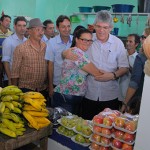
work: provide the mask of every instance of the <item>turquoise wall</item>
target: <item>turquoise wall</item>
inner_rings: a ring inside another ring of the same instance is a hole
[[[6,0],[0,0],[0,11],[1,13],[3,9],[5,13],[5,14],[12,16],[12,19],[16,16],[20,15],[33,17],[31,18],[37,17],[41,18],[42,21],[49,18],[53,20],[55,22],[57,17],[62,14],[70,16],[74,13],[79,11],[78,7],[81,6],[93,6],[97,5],[106,6],[110,6],[113,4],[132,4],[135,6],[133,10],[135,13],[139,10],[136,9],[138,8],[137,3],[138,0],[114,0],[110,1],[98,0],[52,0]],[[130,33],[137,33],[142,34],[144,27],[145,29],[145,24],[147,17],[139,17],[139,24],[136,24],[136,16],[132,17],[132,22],[130,27],[126,24],[126,20],[127,16],[125,16],[125,23],[123,24],[119,22],[113,25],[116,27],[119,27],[119,35],[121,36],[125,36]],[[79,17],[80,21],[79,23],[72,23],[72,29],[74,29],[77,25],[81,24],[82,25],[87,26],[87,24],[92,24],[94,20],[95,16],[96,15],[81,15],[77,17]],[[120,19],[121,16],[117,15],[118,18]]]

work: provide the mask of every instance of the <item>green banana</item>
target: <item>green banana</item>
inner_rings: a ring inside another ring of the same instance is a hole
[[[6,107],[5,108],[5,109],[3,113],[10,113],[10,109]]]
[[[13,101],[12,102],[12,103],[15,107],[22,108],[22,106],[19,102]]]
[[[26,128],[22,127],[23,128],[20,128],[16,129],[23,132],[26,131]]]
[[[16,138],[17,136],[15,132],[9,129],[4,127],[0,127],[0,132],[6,135],[11,137]]]
[[[7,128],[15,132],[16,131],[16,127],[15,127],[13,122],[7,119],[4,119],[3,117],[2,122],[5,126],[6,125]]]
[[[19,108],[15,107],[14,106],[13,112],[21,114],[22,112]]]
[[[17,136],[19,136],[23,135],[23,131],[18,130],[15,132]]]
[[[14,110],[14,105],[10,102],[4,102],[6,107],[10,109],[10,110]]]
[[[12,96],[10,95],[4,95],[6,96],[2,96],[1,99],[3,101],[8,101],[9,102],[13,100]]]
[[[4,102],[0,102],[0,113],[4,113],[5,107],[5,103]]]
[[[21,119],[17,114],[11,113],[4,113],[2,116],[2,118],[7,119],[13,120],[15,123],[19,123],[23,121]]]
[[[14,87],[7,87],[3,88],[1,92],[1,96],[8,95],[16,95],[20,93],[22,93],[21,89]]]
[[[16,129],[18,130],[19,128],[23,128],[24,126],[24,124],[20,123],[13,123]]]
[[[16,101],[18,101],[20,99],[18,95],[11,95],[13,100]]]

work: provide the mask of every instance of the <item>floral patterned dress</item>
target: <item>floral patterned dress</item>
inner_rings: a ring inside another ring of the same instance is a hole
[[[53,90],[56,92],[68,95],[84,96],[87,88],[86,80],[88,73],[84,72],[86,71],[81,70],[81,68],[90,62],[88,58],[88,56],[85,52],[78,48],[72,51],[78,56],[78,60],[77,61],[73,61],[66,59],[64,60],[62,68],[62,76],[60,82],[60,84],[56,86],[57,87]]]

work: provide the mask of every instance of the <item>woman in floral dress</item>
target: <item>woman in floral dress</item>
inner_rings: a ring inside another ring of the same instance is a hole
[[[77,31],[74,37],[73,44],[74,47],[75,45],[75,49],[73,51],[78,57],[79,58],[75,61],[74,61],[67,59],[64,60],[62,70],[62,76],[60,82],[60,84],[55,87],[54,92],[52,103],[52,107],[56,107],[60,106],[72,113],[75,114],[79,114],[79,109],[82,99],[82,98],[85,94],[87,87],[86,79],[88,74],[92,74],[94,76],[100,75],[101,74],[100,70],[99,70],[95,67],[93,63],[91,63],[86,52],[92,43],[92,34],[89,30],[85,29],[81,29]]]

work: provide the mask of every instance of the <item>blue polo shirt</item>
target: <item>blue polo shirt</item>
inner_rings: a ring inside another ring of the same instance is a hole
[[[72,40],[73,36],[71,34],[69,37],[69,41],[66,43],[63,42],[60,36],[60,34],[56,36],[55,37],[50,39],[47,43],[47,47],[45,57],[45,59],[54,63],[54,70],[53,83],[54,85],[58,85],[60,81],[61,77],[62,65],[63,61],[62,56],[62,52],[67,49],[70,48],[71,44],[72,44]]]

